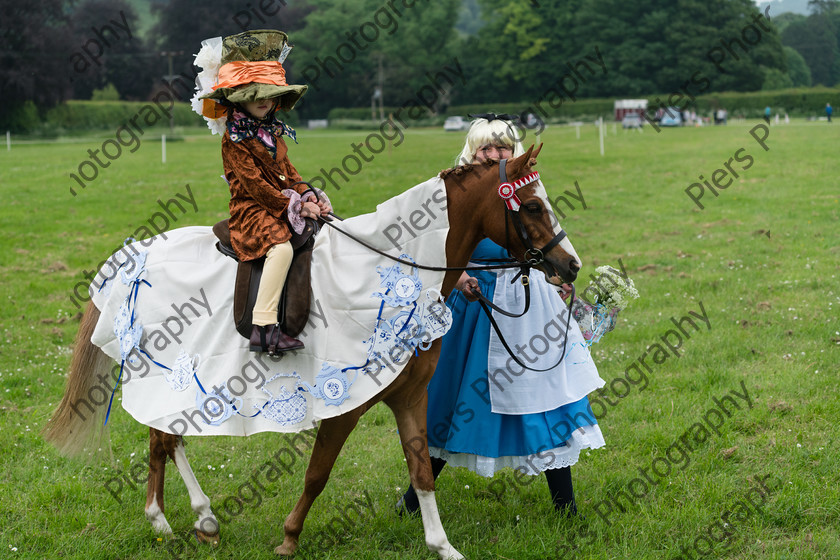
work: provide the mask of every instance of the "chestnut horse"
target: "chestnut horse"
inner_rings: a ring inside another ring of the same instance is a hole
[[[441,293],[445,296],[450,293],[479,241],[486,237],[503,246],[520,262],[529,261],[555,280],[573,282],[581,265],[568,239],[559,240],[561,230],[551,210],[544,188],[530,171],[542,146],[515,159],[462,166],[441,173],[447,196],[447,210],[450,227],[444,248],[448,270],[443,277]],[[295,553],[306,516],[314,501],[323,490],[342,446],[362,415],[382,400],[394,413],[413,487],[417,490],[427,546],[444,560],[464,558],[449,542],[441,523],[434,495],[434,484],[426,439],[427,386],[434,372],[440,351],[440,339],[436,339],[429,349],[412,357],[398,377],[373,398],[347,413],[321,421],[306,473],[303,493],[284,523],[285,539],[275,552],[281,556]],[[97,408],[97,414],[87,417],[74,413],[74,407],[101,378],[112,360],[90,341],[101,312],[91,303],[85,311],[77,337],[65,394],[45,430],[45,437],[66,454],[78,454],[93,438],[102,437],[104,405]],[[202,542],[218,542],[219,525],[210,507],[210,500],[199,486],[186,458],[182,437],[151,428],[146,515],[157,532],[172,533],[163,513],[164,468],[167,457],[173,460],[188,487],[192,509],[200,516],[195,525],[195,536]],[[506,202],[517,216],[512,216],[505,206]],[[509,200],[500,201],[500,193]]]

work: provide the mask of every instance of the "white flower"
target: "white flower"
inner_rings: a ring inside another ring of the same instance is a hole
[[[193,111],[200,115],[202,114],[203,100],[198,98],[200,97],[198,96],[203,95],[204,91],[198,91],[191,99],[191,107]]]
[[[205,117],[208,127],[213,134],[224,135],[226,128],[226,117],[216,119],[212,119]]]
[[[593,302],[601,304],[608,308],[615,308],[622,309],[626,308],[630,301],[639,297],[638,292],[635,287],[632,279],[623,277],[621,272],[614,268],[609,266],[603,266],[596,269],[597,277],[592,280],[585,292],[594,291]]]
[[[222,37],[216,37],[202,41],[202,46],[199,52],[195,57],[194,64],[203,69],[204,72],[211,72],[217,75],[221,65],[222,51]]]

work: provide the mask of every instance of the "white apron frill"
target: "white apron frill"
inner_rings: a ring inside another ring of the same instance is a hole
[[[454,453],[442,448],[434,447],[429,448],[430,456],[444,459],[450,466],[464,467],[484,477],[492,477],[497,472],[506,468],[517,470],[526,475],[536,475],[546,470],[569,467],[577,463],[581,451],[587,449],[596,449],[606,446],[600,427],[596,425],[582,427],[575,429],[563,446],[528,455],[518,456],[489,457],[468,453]]]

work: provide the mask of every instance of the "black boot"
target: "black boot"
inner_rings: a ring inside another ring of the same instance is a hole
[[[420,508],[417,494],[411,484],[408,489],[396,504],[396,509],[399,516],[402,517],[406,514],[410,515],[414,515],[418,513]],[[433,477],[435,481],[446,464],[445,460],[439,458],[431,457],[431,462]]]
[[[555,469],[551,469],[544,471],[555,510],[568,517],[577,516],[577,511],[574,495],[570,467]]]
[[[254,325],[250,337],[250,351],[255,352],[268,352],[271,357],[282,355],[283,352],[304,349],[304,344],[299,340],[289,336],[282,332],[278,323],[273,325],[261,326]]]

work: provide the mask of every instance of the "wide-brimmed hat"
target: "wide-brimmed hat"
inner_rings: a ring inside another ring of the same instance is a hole
[[[199,96],[201,100],[223,100],[239,104],[264,99],[280,98],[279,109],[290,111],[307,90],[307,85],[287,85],[282,64],[292,47],[288,43],[288,37],[284,32],[275,30],[253,30],[223,38],[221,45],[222,49],[221,64],[218,71],[217,83],[211,87],[213,91]],[[205,103],[204,115],[209,117],[208,112],[218,113],[218,108],[214,111]]]

